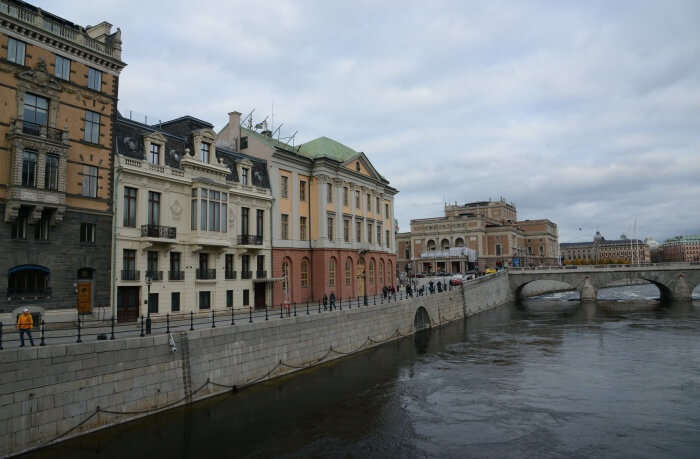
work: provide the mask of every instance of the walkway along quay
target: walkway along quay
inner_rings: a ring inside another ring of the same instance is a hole
[[[503,304],[510,299],[507,273],[503,272],[470,281],[459,287],[437,294],[413,298],[398,297],[396,301],[347,307],[324,313],[301,312],[297,305],[297,315],[240,322],[183,330],[110,340],[83,339],[81,343],[58,344],[28,348],[6,348],[0,352],[0,455],[13,455],[98,429],[129,421],[161,411],[244,387],[362,351],[381,344],[407,336],[425,327],[436,327]]]

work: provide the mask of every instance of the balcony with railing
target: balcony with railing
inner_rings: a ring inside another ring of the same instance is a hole
[[[225,279],[230,280],[235,280],[237,277],[237,272],[234,270],[226,270],[225,273]]]
[[[12,120],[10,124],[9,135],[14,135],[21,134],[48,140],[57,143],[67,143],[68,139],[68,132],[63,130],[48,126],[44,124],[37,123],[17,118]]]
[[[176,227],[172,227],[156,225],[151,225],[147,224],[141,226],[141,236],[146,237],[164,239],[176,239]]]
[[[149,270],[145,272],[146,280],[148,281],[149,277],[151,281],[162,281],[163,279],[163,272],[161,271]]]
[[[252,277],[252,271],[241,271],[241,279],[251,279]]]
[[[263,245],[263,235],[252,235],[244,234],[238,236],[238,245],[243,245],[258,246]]]
[[[256,273],[256,279],[262,279],[267,278],[267,271],[265,270],[257,270]]]
[[[121,280],[124,281],[136,281],[140,280],[140,271],[136,270],[122,270],[121,273]]]
[[[197,269],[196,272],[196,279],[199,280],[215,280],[216,278],[216,269]]]
[[[185,279],[185,275],[184,271],[169,271],[168,274],[168,280],[173,281],[181,281]]]

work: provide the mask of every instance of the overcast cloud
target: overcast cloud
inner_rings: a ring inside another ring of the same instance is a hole
[[[408,230],[410,219],[442,215],[443,203],[505,198],[517,205],[519,218],[549,218],[559,225],[561,241],[590,240],[597,228],[609,239],[632,231],[636,217],[639,237],[652,236],[660,241],[674,235],[700,232],[700,1],[477,2],[341,2],[138,1],[41,1],[37,5],[84,26],[106,20],[123,30],[125,68],[121,78],[119,110],[146,113],[164,120],[188,114],[213,122],[217,131],[225,125],[228,111],[255,112],[258,120],[274,111],[275,124],[283,123],[283,136],[298,130],[297,143],[325,135],[365,153],[400,192],[396,201],[396,214],[402,231]]]

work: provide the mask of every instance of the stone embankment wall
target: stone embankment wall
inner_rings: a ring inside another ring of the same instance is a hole
[[[296,317],[191,331],[174,334],[176,350],[172,350],[166,335],[0,351],[0,456],[12,454],[90,431],[130,420],[230,390],[234,386],[241,387],[342,357],[414,333],[414,320],[419,309],[424,308],[433,327],[503,304],[508,298],[507,273],[476,280],[444,293],[384,304],[311,315],[300,314]]]

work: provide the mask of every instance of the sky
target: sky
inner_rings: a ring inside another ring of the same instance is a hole
[[[211,122],[218,132],[226,123],[228,111],[253,112],[255,122],[271,114],[283,137],[296,133],[296,145],[324,135],[366,153],[376,168],[399,190],[394,207],[401,231],[409,231],[411,219],[442,216],[444,203],[505,199],[517,206],[519,219],[547,218],[557,223],[561,242],[591,240],[597,229],[609,240],[621,235],[653,238],[660,242],[675,235],[700,233],[700,2],[696,1],[465,1],[272,1],[264,2],[216,1],[40,1],[33,4],[83,26],[105,20],[122,29],[124,70],[120,78],[119,110],[164,120],[188,114]]]

